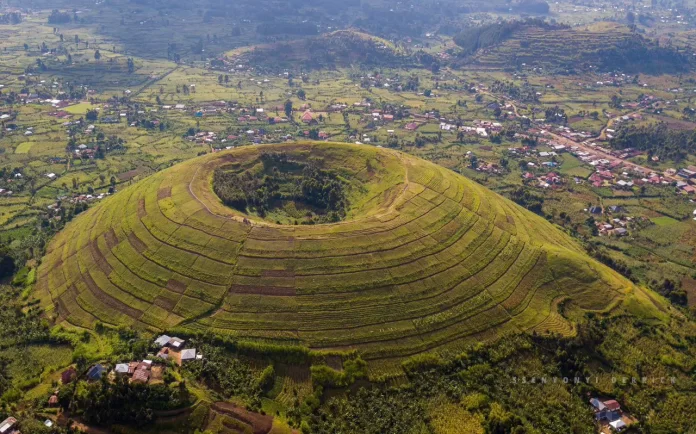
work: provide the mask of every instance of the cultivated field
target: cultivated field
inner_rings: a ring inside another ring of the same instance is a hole
[[[588,258],[571,238],[543,219],[471,181],[437,165],[395,151],[357,145],[306,143],[244,147],[191,160],[153,175],[107,199],[70,223],[51,243],[39,269],[38,295],[64,321],[89,328],[98,321],[156,331],[177,327],[190,332],[208,330],[239,339],[308,346],[316,349],[359,350],[367,360],[389,362],[432,349],[455,349],[467,343],[490,339],[512,331],[573,333],[573,328],[555,309],[560,301],[569,298],[576,309],[607,310],[634,289],[628,280]],[[210,188],[213,169],[223,164],[252,162],[261,152],[279,150],[334,170],[361,189],[346,221],[322,225],[281,225],[255,220],[223,205]]]

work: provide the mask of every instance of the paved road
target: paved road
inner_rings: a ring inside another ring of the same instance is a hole
[[[608,153],[598,148],[595,148],[566,138],[557,134],[547,131],[547,135],[555,141],[568,147],[576,147],[584,151],[589,152],[602,157],[610,161],[621,161],[624,167],[642,170],[647,173],[656,172],[654,169],[639,165],[624,159],[619,158]],[[599,136],[587,139],[588,140],[599,140],[605,138],[607,128],[615,123],[620,118],[626,115],[620,115],[608,120],[607,124],[601,131]],[[512,105],[515,115],[519,117],[519,114],[517,108],[517,103],[506,98],[507,102]],[[677,181],[679,179],[672,177],[663,174],[664,177],[673,181]],[[629,116],[640,113],[640,111],[636,111],[631,113],[627,114]]]

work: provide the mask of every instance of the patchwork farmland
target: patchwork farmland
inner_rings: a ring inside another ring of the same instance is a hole
[[[184,332],[209,331],[236,339],[287,345],[300,345],[322,350],[359,350],[365,359],[378,365],[430,350],[456,349],[475,341],[488,340],[513,331],[571,334],[574,327],[557,312],[560,301],[569,300],[575,310],[609,310],[634,289],[630,282],[586,256],[571,238],[545,220],[452,171],[397,151],[356,145],[302,143],[245,147],[193,159],[153,175],[117,193],[74,220],[53,239],[40,266],[37,287],[45,307],[63,321],[90,329],[98,322],[115,326],[123,325],[154,332],[175,329]],[[247,215],[224,205],[212,190],[213,170],[224,165],[253,165],[264,152],[278,151],[333,171],[351,186],[350,209],[344,222],[316,225],[279,225]]]

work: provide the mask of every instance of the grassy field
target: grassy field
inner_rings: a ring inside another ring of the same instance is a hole
[[[240,339],[345,351],[359,349],[368,361],[394,361],[429,350],[454,350],[467,343],[516,331],[572,333],[572,326],[555,313],[557,301],[570,297],[580,309],[601,311],[609,308],[634,290],[630,282],[588,258],[571,239],[544,220],[455,173],[408,155],[372,147],[332,144],[245,147],[192,160],[144,179],[80,216],[53,240],[39,270],[38,292],[50,313],[72,324],[92,328],[97,321],[155,331],[177,327],[190,332],[208,330]],[[283,150],[296,158],[310,159],[323,167],[337,169],[343,178],[360,186],[362,194],[353,197],[349,219],[335,224],[287,226],[256,220],[222,204],[210,187],[213,168],[232,162],[253,162],[263,150]]]
[[[676,224],[678,224],[678,221],[670,217],[664,216],[660,217],[655,217],[650,220],[658,226],[670,226]]]

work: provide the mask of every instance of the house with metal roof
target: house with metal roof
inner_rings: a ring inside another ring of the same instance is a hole
[[[17,433],[16,427],[17,421],[14,417],[8,417],[8,418],[1,422],[0,423],[0,434],[13,434]]]
[[[172,338],[166,335],[161,335],[154,341],[155,345],[157,345],[159,347],[163,347],[167,345]]]

